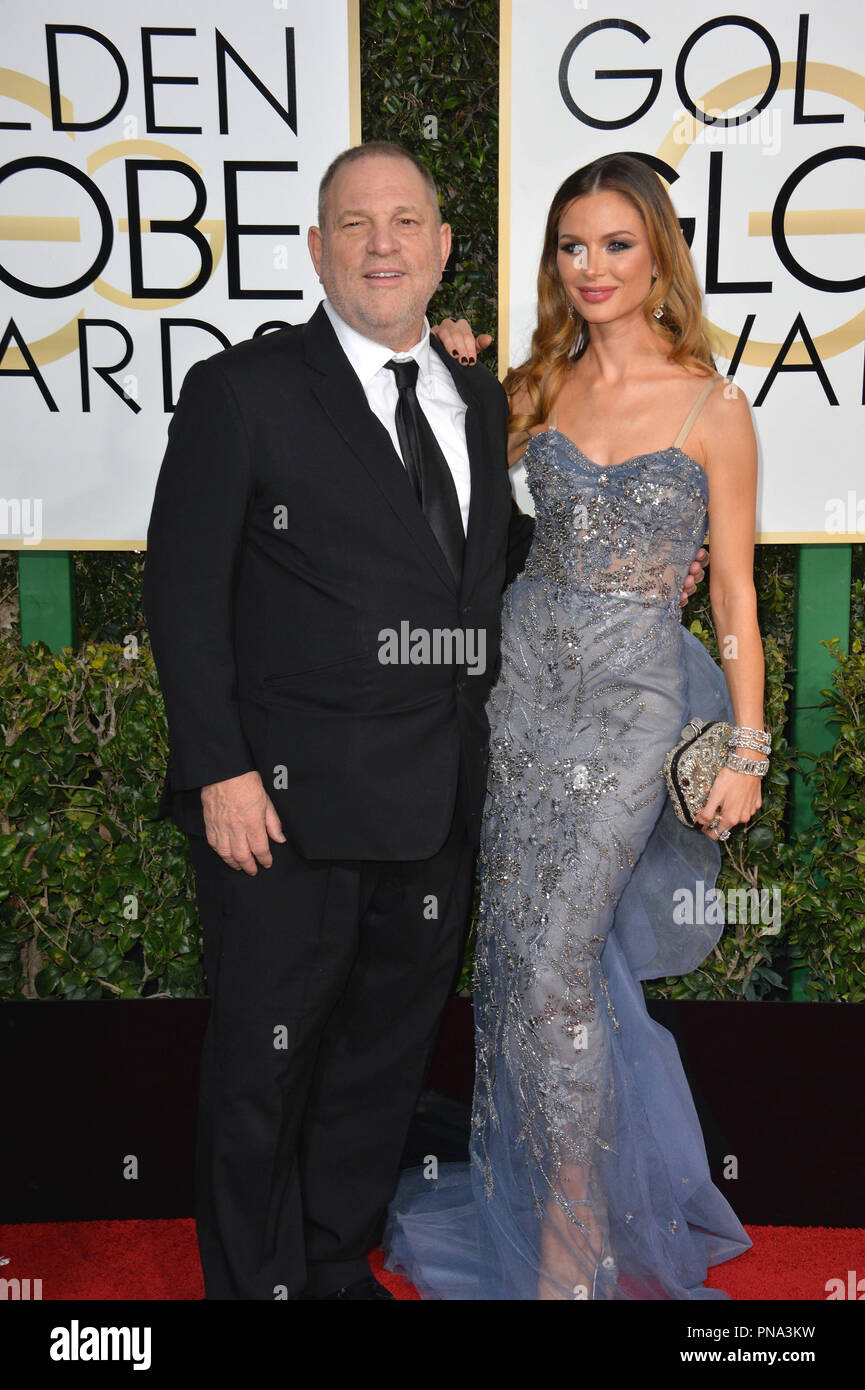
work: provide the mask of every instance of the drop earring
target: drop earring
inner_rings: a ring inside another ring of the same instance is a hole
[[[654,317],[659,320],[663,317],[664,311],[664,301],[662,300],[652,312]],[[658,277],[657,272],[655,272],[652,277],[652,282],[653,286]]]

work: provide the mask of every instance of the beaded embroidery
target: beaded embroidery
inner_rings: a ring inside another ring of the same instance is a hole
[[[507,1093],[523,1123],[512,1139],[539,1221],[549,1220],[553,1202],[575,1232],[588,1231],[586,1206],[593,1212],[594,1254],[580,1235],[573,1237],[585,1255],[586,1279],[601,1278],[598,1231],[606,1254],[609,1224],[597,1170],[616,1144],[609,1035],[618,1028],[600,962],[615,907],[663,803],[662,758],[682,727],[679,593],[705,531],[708,485],[702,468],[677,448],[644,455],[602,472],[557,430],[532,437],[524,457],[536,511],[536,533],[524,569],[505,594],[502,623],[502,667],[487,707],[491,728],[489,777],[480,855],[481,891],[474,985],[478,1045],[471,1156],[489,1197],[496,1192],[489,1137],[500,1125],[499,1102]],[[654,693],[654,672],[664,671],[667,689]]]

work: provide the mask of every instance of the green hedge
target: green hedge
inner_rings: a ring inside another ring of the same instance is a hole
[[[200,936],[185,837],[169,821],[154,822],[166,755],[164,711],[153,661],[147,645],[87,642],[78,650],[53,654],[40,642],[21,650],[16,629],[0,634],[0,705],[7,712],[0,763],[0,998],[51,997],[80,998],[201,995],[204,991]]]
[[[100,578],[119,578],[100,595],[93,589],[92,556],[77,556],[83,610],[100,614],[104,631],[77,650],[54,655],[41,643],[21,650],[17,623],[0,633],[0,704],[5,712],[0,759],[0,998],[78,998],[200,995],[203,991],[201,949],[185,837],[169,822],[154,822],[167,749],[163,706],[152,657],[141,631],[140,615],[127,609],[135,557],[101,557]],[[714,953],[693,975],[651,985],[648,992],[675,998],[784,999],[790,962],[806,967],[809,995],[819,999],[864,1000],[865,862],[865,656],[860,638],[854,638],[849,655],[837,652],[838,664],[827,702],[840,727],[836,746],[813,763],[800,759],[813,793],[817,825],[797,838],[785,834],[789,773],[797,759],[784,738],[789,681],[791,583],[783,547],[762,547],[758,555],[761,619],[767,658],[767,719],[775,733],[775,751],[761,809],[750,828],[732,838],[718,886],[781,889],[781,930],[776,934],[752,922],[729,926]],[[854,630],[861,630],[865,607],[862,545],[855,548]],[[690,625],[712,650],[713,636],[698,611]],[[10,594],[11,556],[0,565],[0,593]]]
[[[203,994],[201,948],[185,837],[169,823],[153,821],[166,754],[164,712],[141,613],[141,554],[82,552],[75,556],[81,649],[56,656],[37,644],[22,652],[15,617],[15,557],[0,556],[0,615],[12,613],[0,635],[0,687],[4,740],[0,764],[0,998],[89,998]],[[865,660],[858,639],[839,663],[828,703],[840,729],[836,747],[813,763],[799,759],[813,793],[818,824],[806,834],[792,839],[787,831],[789,775],[798,760],[784,739],[791,677],[795,550],[787,545],[759,548],[756,575],[767,664],[766,710],[776,747],[761,809],[748,831],[733,837],[718,886],[781,888],[781,931],[774,935],[759,925],[730,925],[712,956],[691,976],[653,984],[646,992],[676,998],[785,999],[791,963],[803,966],[812,998],[863,1000],[862,938],[865,921]],[[431,307],[433,315],[464,314],[483,327],[496,323],[498,4],[378,0],[361,5],[364,138],[398,139],[430,164],[455,234],[451,267]],[[853,632],[861,632],[865,615],[865,561],[859,544],[854,547]],[[685,619],[717,658],[705,592],[690,605]]]
[[[831,690],[824,691],[825,707],[839,729],[835,746],[815,760],[787,744],[788,698],[792,685],[792,627],[795,563],[794,547],[761,546],[757,551],[755,574],[766,664],[765,718],[773,733],[773,755],[763,787],[762,806],[745,831],[735,832],[727,847],[717,885],[727,894],[742,888],[771,891],[776,884],[780,894],[780,932],[768,931],[762,923],[729,921],[721,942],[698,970],[686,977],[646,986],[647,994],[675,998],[786,999],[790,970],[803,967],[805,992],[815,1000],[865,1001],[865,973],[862,948],[865,923],[865,661],[861,640],[854,635],[849,656],[838,650],[837,638],[828,643],[838,661]],[[792,770],[798,769],[807,781],[817,822],[795,837],[789,830],[789,787]],[[853,546],[852,633],[861,632],[865,610],[865,545]],[[708,611],[693,615],[689,624],[717,661],[719,654]]]

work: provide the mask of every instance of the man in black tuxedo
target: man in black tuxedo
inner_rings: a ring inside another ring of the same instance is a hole
[[[519,568],[533,525],[513,507],[505,462],[507,407],[501,387],[486,369],[458,365],[429,334],[424,312],[448,257],[450,239],[428,171],[399,148],[371,145],[348,152],[323,179],[319,228],[310,229],[310,250],[329,299],[307,323],[245,342],[192,367],[172,421],[148,533],[144,607],[165,700],[171,751],[163,805],[189,833],[212,1006],[202,1059],[197,1175],[197,1224],[208,1298],[373,1297],[385,1293],[369,1276],[366,1253],[377,1238],[445,1000],[460,962],[484,795],[488,733],[484,707],[497,662],[499,613],[508,559]],[[441,453],[415,487],[406,461],[419,403],[437,433]],[[385,363],[419,362],[415,387]]]
[[[484,705],[497,669],[501,591],[525,559],[533,523],[513,505],[506,466],[507,398],[489,371],[455,362],[430,334],[424,313],[449,255],[450,237],[427,169],[400,147],[371,143],[340,155],[322,179],[318,228],[310,228],[309,248],[328,297],[308,322],[235,345],[189,370],[173,417],[150,522],[144,586],[145,612],[165,700],[171,750],[162,807],[189,833],[212,1008],[202,1055],[196,1178],[198,1236],[208,1298],[390,1298],[370,1275],[365,1255],[378,1238],[444,1003],[457,971],[467,923],[485,787],[488,735]]]

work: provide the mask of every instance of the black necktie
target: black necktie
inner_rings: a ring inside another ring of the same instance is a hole
[[[461,577],[465,536],[457,493],[451,471],[432,430],[418,402],[415,388],[419,369],[417,360],[396,361],[392,359],[384,365],[394,373],[399,393],[395,416],[397,434],[405,466],[425,516],[456,579]]]

